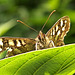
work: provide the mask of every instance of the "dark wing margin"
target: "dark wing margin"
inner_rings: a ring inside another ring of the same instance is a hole
[[[35,45],[36,41],[34,39],[24,38],[16,38],[4,37],[0,37],[0,53],[3,52],[3,51],[8,49],[8,56],[11,56],[16,55],[22,53],[29,52],[27,51],[35,50]]]
[[[60,46],[64,45],[64,38],[69,30],[70,28],[70,18],[67,16],[63,16],[65,17],[60,18],[53,26],[46,34],[47,37],[54,42],[55,46]]]

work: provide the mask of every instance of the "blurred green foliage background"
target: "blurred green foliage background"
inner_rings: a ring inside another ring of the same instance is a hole
[[[38,31],[40,31],[42,27],[47,19],[50,13],[55,9],[56,11],[50,18],[45,27],[43,30],[44,33],[46,33],[58,19],[64,16],[69,16],[71,21],[71,28],[69,32],[65,38],[65,42],[66,44],[71,43],[75,43],[75,0],[0,0],[0,36],[16,37],[34,38],[39,34],[29,28],[20,23],[17,23],[17,21],[18,19],[23,21],[25,23]]]

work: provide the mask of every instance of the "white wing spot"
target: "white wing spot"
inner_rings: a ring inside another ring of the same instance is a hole
[[[11,52],[13,50],[11,48],[7,47],[6,50],[7,48],[8,52]]]
[[[25,45],[25,44],[24,40],[21,40],[23,45]]]
[[[14,46],[14,44],[12,40],[9,40],[9,44],[10,46]]]
[[[53,35],[55,35],[55,32],[53,30]]]
[[[55,35],[55,31],[53,27],[53,35]]]
[[[60,29],[57,34],[58,36],[60,33]]]
[[[58,26],[56,24],[56,32],[58,30]]]
[[[61,28],[63,25],[63,20],[61,18]]]
[[[3,43],[1,38],[0,41],[0,45],[3,46]]]
[[[2,51],[2,48],[0,48],[0,51]]]
[[[17,43],[17,47],[20,47],[21,45],[19,41],[17,40],[16,39]]]
[[[65,20],[65,23],[67,23],[67,20]]]
[[[65,27],[63,27],[62,30],[63,32],[65,29]]]

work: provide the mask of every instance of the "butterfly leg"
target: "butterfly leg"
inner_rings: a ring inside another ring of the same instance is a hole
[[[48,45],[48,49],[49,48],[55,47],[54,43],[51,39]]]
[[[35,50],[37,50],[37,41],[35,45]]]

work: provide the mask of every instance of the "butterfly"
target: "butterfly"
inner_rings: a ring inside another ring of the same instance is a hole
[[[46,34],[44,34],[41,30],[38,35],[35,39],[29,38],[21,38],[7,37],[0,37],[0,53],[8,49],[8,50],[7,56],[12,56],[22,53],[34,50],[36,50],[48,48],[56,47],[64,45],[64,38],[69,30],[70,28],[70,18],[67,16],[63,16],[65,17],[60,18],[53,26],[51,29],[50,28]]]

